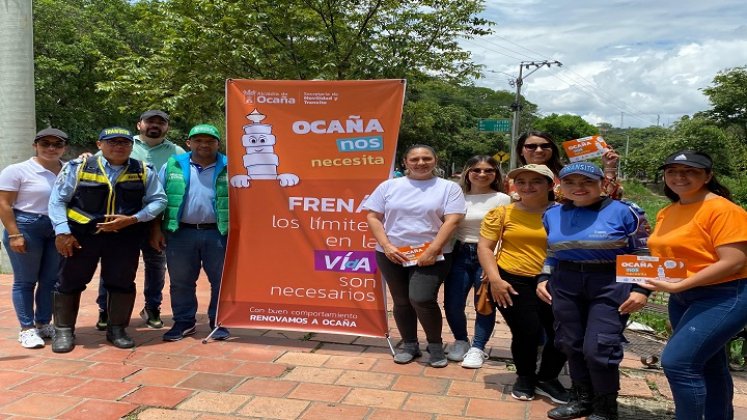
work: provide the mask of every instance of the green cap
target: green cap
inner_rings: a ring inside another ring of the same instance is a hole
[[[222,139],[218,130],[215,126],[208,124],[200,124],[193,127],[188,134],[188,138],[191,138],[196,135],[203,134],[211,136],[219,140],[219,141]]]

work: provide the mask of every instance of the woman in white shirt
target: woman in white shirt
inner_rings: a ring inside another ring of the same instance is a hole
[[[477,258],[477,244],[480,237],[480,227],[484,216],[491,210],[499,206],[510,204],[511,200],[509,196],[501,191],[503,185],[497,161],[488,155],[478,155],[469,159],[466,163],[460,179],[460,185],[465,194],[467,209],[465,217],[460,223],[456,232],[457,241],[454,248],[452,266],[444,287],[444,308],[446,318],[455,340],[447,355],[448,360],[462,362],[471,345],[467,330],[467,318],[465,314],[466,300],[471,289],[476,292],[482,282],[482,269]],[[476,337],[479,330],[492,331],[496,316],[495,311],[489,315],[476,314],[475,323]]]
[[[24,348],[39,348],[44,346],[44,338],[53,338],[54,328],[50,323],[52,316],[52,293],[57,277],[61,257],[55,247],[55,236],[52,224],[48,216],[48,202],[52,186],[62,166],[61,159],[68,141],[68,135],[59,130],[48,128],[36,133],[33,145],[37,155],[25,161],[10,165],[0,172],[0,220],[4,226],[3,243],[7,250],[14,274],[12,290],[12,300],[21,329],[18,340]]]
[[[417,324],[419,320],[426,335],[430,356],[429,365],[433,367],[445,367],[448,363],[444,352],[441,334],[443,319],[437,300],[439,289],[449,270],[452,248],[450,238],[466,211],[464,196],[458,184],[436,177],[437,156],[432,147],[424,145],[414,145],[407,149],[404,156],[406,176],[388,180],[379,185],[366,201],[364,206],[370,211],[367,217],[369,227],[378,243],[376,249],[377,264],[386,282],[393,300],[393,315],[402,340],[402,345],[394,357],[395,363],[408,364],[421,355],[417,333]],[[414,247],[426,243],[430,244],[418,257],[408,258],[405,247]]]

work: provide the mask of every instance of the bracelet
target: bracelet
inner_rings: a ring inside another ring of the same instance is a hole
[[[17,233],[19,234],[9,234],[8,237],[10,239],[19,238],[25,236],[21,233]]]

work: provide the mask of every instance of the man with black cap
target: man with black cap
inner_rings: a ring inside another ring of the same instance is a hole
[[[170,119],[168,114],[161,110],[147,110],[141,114],[136,126],[140,134],[135,136],[132,151],[130,157],[153,165],[157,172],[171,156],[186,153],[183,148],[166,139],[169,128]],[[165,283],[166,261],[163,253],[150,247],[146,240],[141,246],[142,255],[145,266],[145,272],[143,292],[145,300],[145,307],[140,311],[140,315],[146,323],[148,327],[158,329],[163,327],[160,315],[160,307],[162,300],[162,293]],[[107,294],[103,284],[105,279],[101,278],[97,302],[99,306],[99,320],[96,327],[101,330],[106,329],[107,320],[106,299]]]
[[[163,232],[154,226],[151,235],[151,246],[158,249],[165,249],[170,279],[170,291],[174,325],[162,338],[166,341],[177,341],[195,332],[197,307],[196,284],[201,266],[205,271],[211,286],[211,296],[207,311],[213,339],[220,340],[229,338],[229,330],[219,326],[216,330],[216,313],[225,255],[228,229],[228,188],[226,156],[219,152],[221,136],[217,128],[208,124],[198,124],[190,130],[187,143],[191,151],[188,155],[172,156],[158,174],[168,195],[168,206],[163,215]]]
[[[62,353],[72,351],[75,345],[74,331],[82,292],[90,281],[100,261],[102,277],[108,294],[108,321],[106,339],[119,348],[132,348],[134,343],[125,330],[129,324],[136,296],[135,277],[139,261],[140,247],[148,232],[145,222],[152,220],[166,207],[166,196],[152,166],[131,158],[133,139],[129,131],[123,128],[113,127],[101,131],[97,144],[103,155],[73,160],[65,165],[55,181],[49,201],[49,216],[55,229],[57,250],[64,257],[53,299],[55,334],[52,346],[53,352]]]

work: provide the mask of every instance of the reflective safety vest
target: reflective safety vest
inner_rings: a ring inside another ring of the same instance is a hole
[[[165,231],[174,232],[178,230],[184,203],[184,198],[189,187],[191,170],[190,165],[191,152],[189,153],[172,156],[166,163],[164,188],[167,195],[167,207],[163,214],[163,222],[162,226]],[[228,195],[227,160],[224,154],[218,153],[214,171],[213,184],[215,195],[212,205],[215,211],[219,233],[225,236],[228,232],[229,215],[228,204]]]
[[[68,204],[67,215],[68,220],[74,225],[84,225],[88,228],[95,227],[96,223],[103,222],[106,215],[120,214],[125,215],[132,215],[143,209],[143,200],[146,190],[146,164],[131,158],[112,186],[107,176],[102,157],[91,156],[83,161],[78,167],[76,177],[76,186],[72,198]]]

